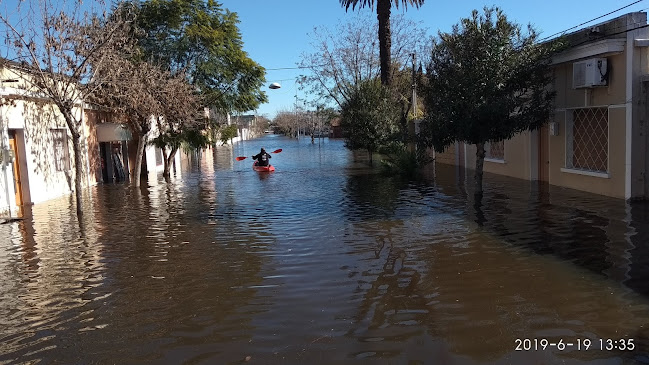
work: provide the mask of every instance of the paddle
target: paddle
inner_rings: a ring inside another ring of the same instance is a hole
[[[235,158],[237,159],[235,160],[240,161],[244,160],[248,157],[240,156]],[[278,153],[282,152],[282,149],[277,149],[277,150],[270,152],[273,153]]]

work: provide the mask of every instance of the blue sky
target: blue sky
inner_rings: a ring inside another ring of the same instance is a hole
[[[274,70],[279,68],[296,67],[302,53],[311,51],[309,33],[317,26],[332,27],[349,16],[336,0],[220,0],[224,7],[238,14],[245,48],[251,58],[267,69],[265,90],[269,98],[269,103],[261,105],[256,112],[273,118],[278,110],[293,108],[296,89],[294,79],[305,71],[297,69],[287,70]],[[635,2],[637,0],[546,0],[542,1],[512,0],[487,2],[472,0],[427,0],[421,8],[409,8],[405,13],[406,17],[422,22],[429,30],[430,35],[437,34],[437,30],[448,31],[461,18],[469,16],[472,10],[494,5],[502,8],[509,18],[521,24],[531,23],[544,36],[552,35]],[[587,24],[578,29],[633,11],[646,11],[649,6],[649,0],[643,0],[615,13]],[[367,17],[376,17],[368,8],[355,11]],[[280,82],[282,89],[270,90],[267,86],[272,82]],[[401,6],[398,10],[393,8],[393,13],[402,12]]]

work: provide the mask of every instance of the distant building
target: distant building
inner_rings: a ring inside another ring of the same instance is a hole
[[[259,136],[254,133],[254,132],[257,119],[257,115],[242,115],[238,116],[235,116],[234,119],[238,127],[238,134],[241,140],[248,140]]]
[[[258,118],[258,116],[250,114],[251,115],[243,115],[233,116],[228,113],[221,113],[213,109],[205,109],[205,116],[213,120],[214,120],[217,125],[230,125],[237,124],[237,137],[232,139],[232,144],[243,140],[247,140],[260,136],[261,132],[257,133],[255,128]]]
[[[343,138],[343,131],[341,125],[341,119],[340,117],[336,117],[331,120],[330,123],[329,138]]]

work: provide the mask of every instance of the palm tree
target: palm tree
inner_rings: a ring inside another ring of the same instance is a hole
[[[380,57],[381,79],[382,85],[390,85],[391,81],[391,41],[390,20],[391,8],[393,0],[339,0],[341,5],[348,11],[351,6],[353,11],[357,7],[361,8],[369,6],[373,9],[375,2],[377,7],[378,31]],[[424,2],[424,0],[394,0],[394,4],[398,8],[399,4],[403,4],[405,9],[409,5],[419,8]]]

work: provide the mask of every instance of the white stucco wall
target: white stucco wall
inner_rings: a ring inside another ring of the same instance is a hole
[[[15,202],[15,193],[13,183],[13,170],[11,164],[5,164],[4,162],[0,164],[0,216],[15,216],[17,210]]]
[[[73,191],[75,174],[74,159],[71,136],[63,118],[56,108],[50,104],[36,104],[32,101],[16,100],[13,104],[1,107],[0,114],[7,125],[3,132],[3,138],[7,138],[8,129],[15,132],[21,171],[23,192],[23,204],[38,203],[68,194]],[[67,135],[68,168],[62,171],[57,171],[55,159],[53,129],[63,130]],[[82,153],[86,151],[86,136],[82,133]],[[7,174],[10,186],[14,184],[13,171]],[[87,167],[87,157],[84,153],[82,166]],[[84,178],[83,185],[87,185],[88,181]]]

